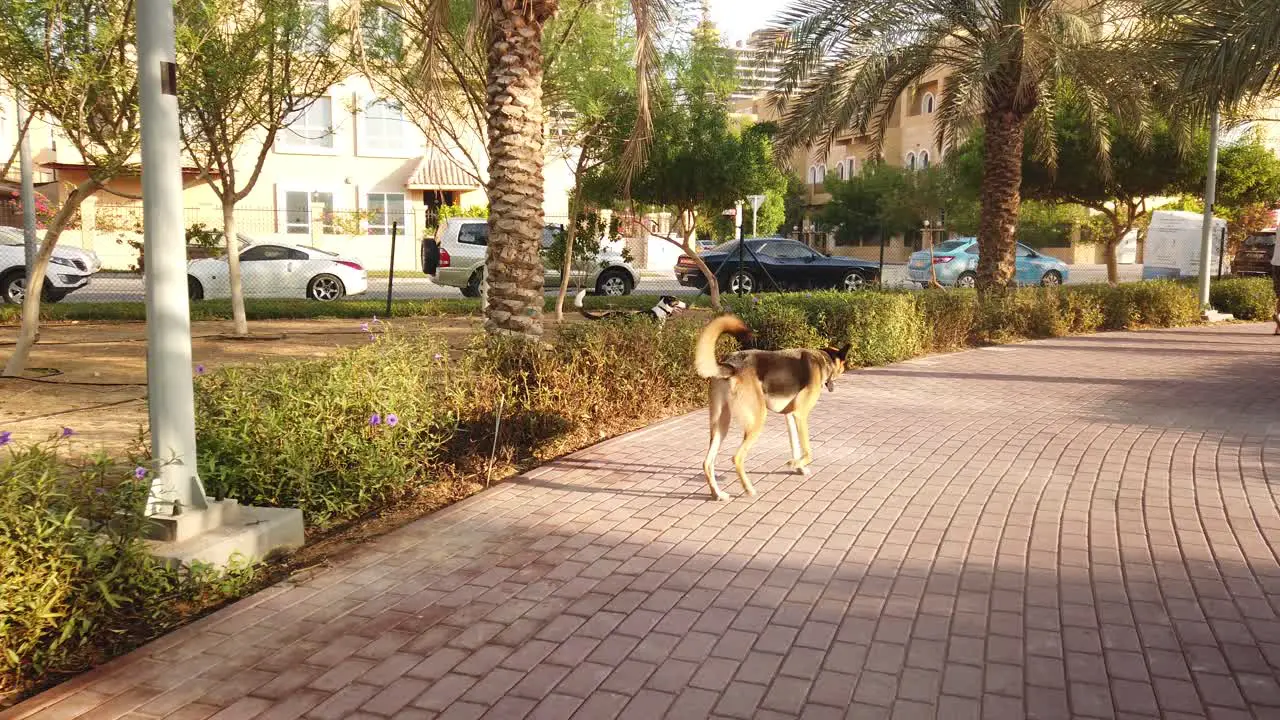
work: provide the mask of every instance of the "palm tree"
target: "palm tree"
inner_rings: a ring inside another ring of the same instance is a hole
[[[973,127],[983,128],[984,150],[981,198],[979,290],[1005,287],[1012,281],[1024,137],[1040,157],[1051,162],[1056,158],[1053,117],[1060,104],[1070,102],[1080,108],[1088,121],[1099,161],[1105,164],[1108,146],[1107,111],[1141,129],[1147,105],[1148,74],[1138,71],[1126,24],[1114,16],[1117,3],[1092,0],[797,0],[780,15],[769,35],[783,68],[772,99],[781,112],[781,144],[789,150],[817,143],[824,149],[848,131],[871,136],[876,155],[902,95],[918,87],[928,73],[945,77],[935,123],[937,146],[947,152]]]
[[[543,218],[544,160],[543,31],[560,9],[560,0],[476,0],[471,32],[487,40],[487,75],[485,84],[490,238],[485,271],[488,289],[486,329],[492,333],[512,334],[533,338],[542,333],[543,267],[540,254]],[[638,104],[639,121],[628,149],[628,167],[634,169],[642,162],[651,126],[647,91],[657,66],[656,37],[676,0],[630,0],[636,37],[636,77],[642,101]],[[390,0],[365,0],[368,4],[395,13],[411,14],[408,25],[418,29],[423,37],[417,39],[426,53],[439,50],[437,39],[448,23],[449,9],[458,0],[412,0],[404,4]],[[433,90],[455,92],[444,85]]]
[[[1197,95],[1207,103],[1217,102],[1229,108],[1239,109],[1250,102],[1280,96],[1280,15],[1273,0],[1148,0],[1146,29],[1151,33],[1152,46],[1163,48],[1165,57],[1172,59],[1184,87],[1201,88]]]

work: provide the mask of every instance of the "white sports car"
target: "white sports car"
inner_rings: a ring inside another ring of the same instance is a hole
[[[327,302],[367,292],[367,271],[359,262],[313,247],[279,243],[259,243],[249,240],[239,254],[243,291],[246,298],[303,298]],[[192,260],[188,266],[189,295],[192,300],[230,298],[229,265],[224,257]]]
[[[58,302],[70,293],[87,285],[92,275],[101,269],[99,258],[92,252],[68,246],[55,246],[47,268],[42,299],[51,302]],[[24,236],[21,228],[0,227],[0,300],[12,304],[21,304],[25,297],[25,265]]]

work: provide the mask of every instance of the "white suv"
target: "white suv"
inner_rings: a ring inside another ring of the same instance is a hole
[[[423,272],[434,277],[437,284],[459,288],[465,297],[479,297],[489,236],[488,220],[475,218],[450,218],[440,225],[435,238],[424,242],[422,250]],[[640,280],[639,274],[618,252],[606,251],[601,253],[596,261],[575,270],[573,279],[575,286],[592,288],[598,294],[616,296],[630,294]],[[558,288],[561,278],[561,269],[548,267],[544,266],[544,286]],[[560,226],[548,225],[543,229],[542,248],[547,249],[554,243],[555,233],[561,230]]]
[[[55,247],[47,269],[42,300],[56,303],[70,293],[87,285],[92,275],[101,269],[101,262],[95,253],[72,247]],[[22,229],[11,227],[0,227],[0,295],[5,303],[21,304],[25,297],[25,266],[24,237]]]

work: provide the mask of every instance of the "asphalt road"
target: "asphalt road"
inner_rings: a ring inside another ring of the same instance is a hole
[[[108,273],[97,276],[86,287],[67,296],[65,302],[142,302],[144,298],[144,285],[140,275]],[[461,294],[456,288],[439,286],[426,277],[398,278],[394,282],[395,299],[418,300],[442,298],[460,298]],[[634,290],[635,294],[688,296],[697,294],[695,290],[680,286],[672,273],[658,276],[646,276]],[[1105,267],[1098,265],[1078,265],[1072,267],[1068,284],[1083,284],[1104,282],[1106,278]],[[906,287],[905,266],[893,265],[885,267],[885,285],[893,287]],[[364,297],[375,298],[386,297],[388,278],[370,279],[369,288]],[[1140,280],[1142,269],[1140,265],[1121,266],[1121,279],[1127,281]],[[555,295],[555,290],[549,290],[548,295]]]

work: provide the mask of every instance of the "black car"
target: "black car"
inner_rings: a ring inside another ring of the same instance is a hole
[[[716,276],[720,289],[727,293],[751,293],[778,290],[824,289],[857,290],[877,281],[879,272],[877,264],[849,258],[824,255],[797,241],[783,238],[753,238],[745,241],[745,248],[737,241],[730,241],[698,254]],[[690,257],[682,256],[675,267],[676,277],[682,286],[705,288],[706,282],[701,271]]]

